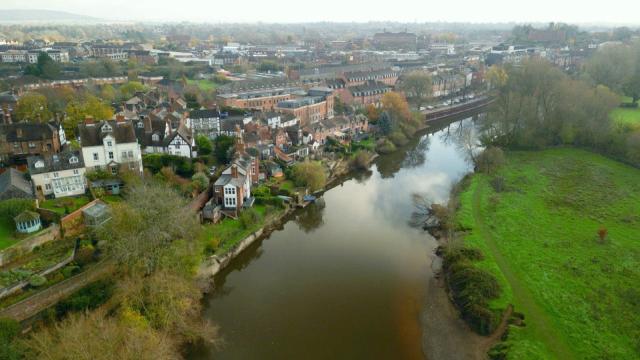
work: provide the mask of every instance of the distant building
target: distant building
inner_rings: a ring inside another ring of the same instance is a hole
[[[418,38],[416,34],[407,32],[398,32],[396,33],[384,31],[386,32],[378,33],[374,34],[372,41],[375,48],[381,50],[417,50],[417,44]]]
[[[220,132],[220,115],[218,111],[214,109],[203,109],[201,110],[196,110],[190,111],[186,121],[186,126],[191,129],[195,136],[202,135],[206,136],[211,139],[214,139]]]

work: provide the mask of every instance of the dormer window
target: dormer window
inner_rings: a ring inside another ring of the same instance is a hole
[[[69,160],[69,163],[72,164],[77,164],[79,161],[77,157],[76,156],[72,156]]]
[[[140,121],[139,123],[138,121],[137,127],[140,128],[144,128],[144,125],[142,121]]]
[[[153,134],[152,137],[152,141],[159,141],[159,135],[157,134]]]
[[[34,167],[37,168],[43,168],[44,166],[44,162],[41,160],[39,160],[35,162]]]
[[[112,131],[112,127],[108,124],[104,124],[106,125],[103,125],[102,130],[104,132],[110,132]]]

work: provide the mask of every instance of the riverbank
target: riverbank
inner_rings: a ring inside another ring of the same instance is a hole
[[[640,295],[636,286],[640,278],[640,250],[636,240],[640,225],[639,213],[640,189],[636,185],[640,171],[586,151],[564,148],[534,152],[509,152],[505,166],[494,174],[473,174],[469,186],[460,193],[460,206],[456,215],[457,228],[465,230],[463,244],[480,250],[484,256],[475,265],[494,274],[502,287],[501,295],[490,304],[494,310],[500,311],[513,304],[516,312],[524,313],[524,327],[509,326],[508,337],[499,350],[509,358],[551,358],[564,359],[598,357],[625,359],[637,358],[640,318],[636,301]]]

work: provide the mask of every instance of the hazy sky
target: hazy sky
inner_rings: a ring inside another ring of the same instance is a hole
[[[640,0],[438,0],[319,0],[313,1],[293,0],[80,0],[0,0],[0,9],[43,9],[64,11],[106,19],[121,20],[145,20],[212,22],[310,22],[319,21],[356,22],[377,21],[427,22],[433,21],[462,22],[541,22],[558,21],[574,23],[613,23],[640,24]]]

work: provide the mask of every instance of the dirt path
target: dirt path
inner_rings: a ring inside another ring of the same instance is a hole
[[[52,286],[29,297],[0,311],[0,317],[5,317],[14,319],[18,321],[23,321],[30,318],[67,297],[76,291],[101,277],[113,272],[115,266],[111,263],[98,263],[88,270],[77,275]]]
[[[530,324],[531,330],[535,332],[544,342],[551,352],[561,359],[573,359],[574,356],[567,345],[559,335],[556,330],[551,324],[551,320],[544,310],[537,304],[529,290],[520,281],[511,268],[509,263],[501,253],[492,235],[490,230],[483,220],[481,212],[481,195],[485,184],[480,183],[473,194],[472,211],[475,223],[475,230],[480,232],[491,252],[497,264],[509,283],[513,291],[514,297],[518,304],[518,311],[524,313],[526,317],[525,322]]]

